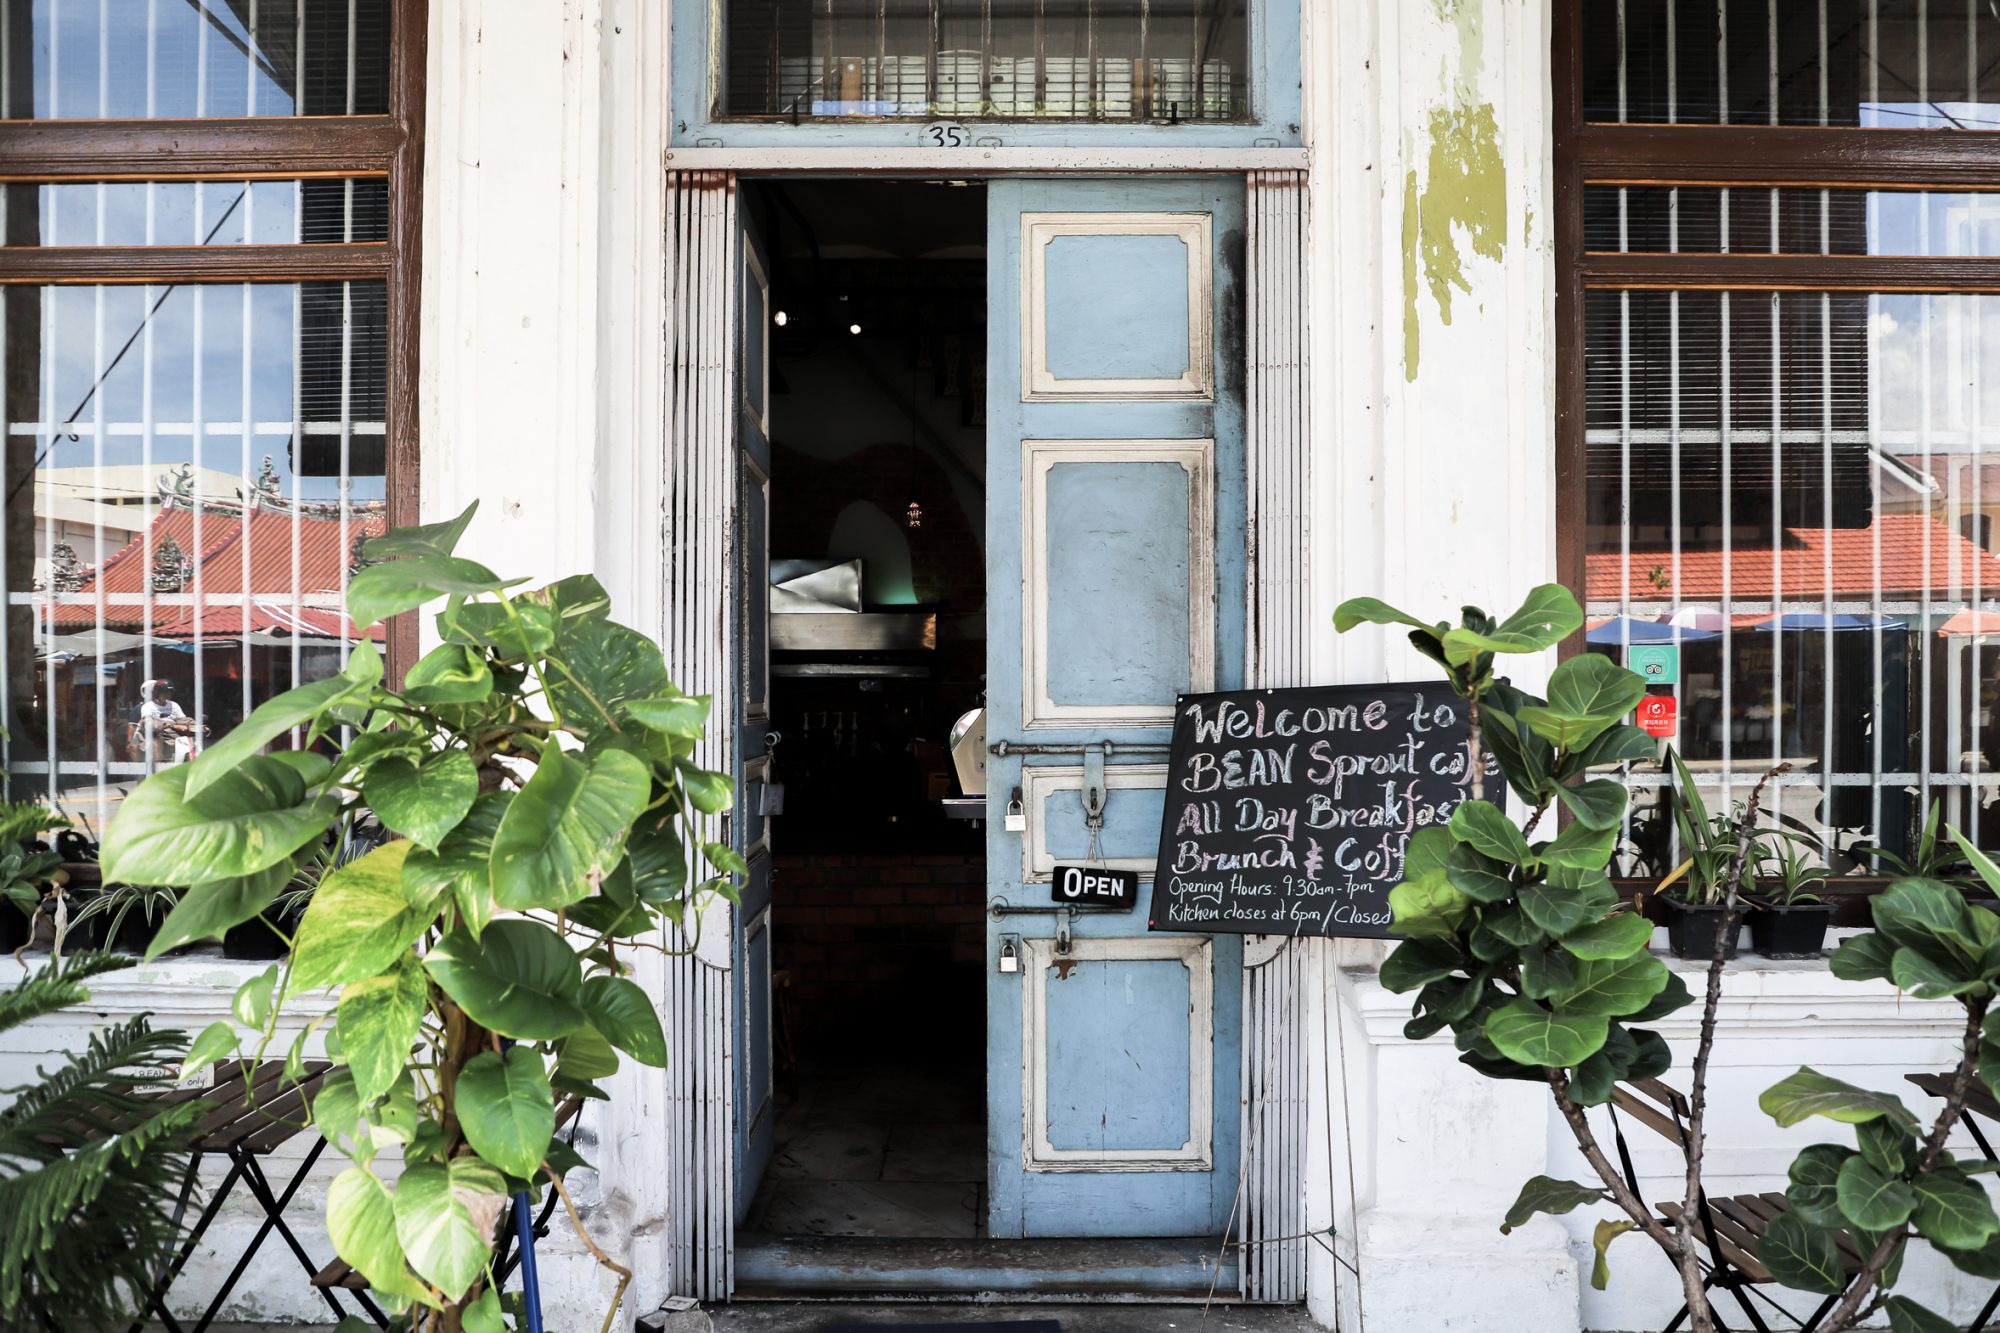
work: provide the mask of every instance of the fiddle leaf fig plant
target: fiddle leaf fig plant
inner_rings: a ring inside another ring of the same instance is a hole
[[[327,1223],[336,1251],[420,1329],[500,1328],[490,1266],[497,1223],[511,1194],[562,1185],[574,1155],[556,1136],[557,1106],[569,1097],[605,1097],[601,1084],[625,1058],[662,1067],[668,1055],[659,1016],[627,970],[635,953],[660,947],[662,925],[697,927],[704,895],[733,897],[743,861],[706,827],[732,801],[731,779],[697,764],[709,700],[680,692],[653,642],[610,619],[606,592],[587,574],[529,591],[452,552],[474,509],[449,523],[395,531],[369,543],[347,601],[360,627],[437,602],[438,644],[393,688],[370,641],[358,642],[341,673],[269,700],[192,763],[160,771],[133,791],[107,831],[101,854],[108,879],[188,885],[152,947],[212,936],[262,913],[370,811],[394,837],[319,877],[285,963],[239,989],[231,1016],[196,1039],[185,1072],[234,1056],[258,1058],[271,1047],[280,1010],[307,994],[337,991],[333,1009],[292,1044],[279,1090],[303,1077],[305,1038],[322,1027],[333,1070],[320,1082],[309,1112],[321,1135],[351,1160],[329,1189]],[[628,1279],[585,1235],[593,1254]],[[400,1150],[399,1175],[384,1155]]]
[[[1500,1229],[1593,1204],[1612,1203],[1625,1215],[1595,1223],[1592,1285],[1606,1286],[1608,1245],[1629,1230],[1647,1235],[1677,1267],[1696,1333],[1719,1327],[1706,1297],[1706,1241],[1691,1224],[1706,1207],[1700,1185],[1706,1129],[1707,1068],[1716,1033],[1725,949],[1754,859],[1767,854],[1756,824],[1762,791],[1786,766],[1768,772],[1736,813],[1710,816],[1686,767],[1674,756],[1676,828],[1701,900],[1723,906],[1690,1073],[1683,1200],[1670,1218],[1637,1194],[1600,1147],[1587,1114],[1622,1083],[1660,1077],[1673,1063],[1665,1040],[1645,1026],[1691,1003],[1689,988],[1649,951],[1651,923],[1622,905],[1607,874],[1627,805],[1626,787],[1602,770],[1656,757],[1655,743],[1625,720],[1646,692],[1642,679],[1602,656],[1583,652],[1555,666],[1543,699],[1495,676],[1496,654],[1544,652],[1581,627],[1584,615],[1567,590],[1547,584],[1503,622],[1467,606],[1458,624],[1424,621],[1369,597],[1345,602],[1335,613],[1339,632],[1366,623],[1401,625],[1471,707],[1472,793],[1446,825],[1417,831],[1390,901],[1398,944],[1380,968],[1383,987],[1415,996],[1406,1034],[1417,1041],[1450,1029],[1462,1062],[1488,1077],[1543,1082],[1597,1180],[1589,1184],[1537,1176],[1526,1183]],[[1829,1297],[1817,1329],[1838,1333],[1882,1311],[1896,1330],[1946,1329],[1946,1321],[1906,1296],[1890,1295],[1908,1240],[1922,1237],[1965,1273],[2000,1277],[2000,1218],[1977,1178],[1990,1164],[1956,1158],[1944,1148],[1975,1083],[2000,1091],[2000,916],[1969,905],[1954,886],[1916,875],[1899,880],[1872,901],[1876,929],[1847,939],[1830,962],[1836,978],[1890,981],[1919,999],[1954,999],[1965,1011],[1959,1062],[1944,1077],[1944,1105],[1927,1130],[1896,1096],[1872,1092],[1804,1067],[1766,1091],[1758,1104],[1782,1127],[1821,1117],[1853,1129],[1856,1145],[1813,1144],[1790,1165],[1786,1209],[1770,1220],[1757,1256],[1782,1284]],[[1953,828],[1954,855],[1938,849],[1934,816],[1919,855],[1925,865],[1958,857],[1999,896],[2000,867]],[[1526,816],[1520,825],[1484,792],[1484,747]],[[1811,868],[1799,860],[1781,868],[1787,885],[1806,882]],[[1558,833],[1535,836],[1553,811],[1568,815]]]

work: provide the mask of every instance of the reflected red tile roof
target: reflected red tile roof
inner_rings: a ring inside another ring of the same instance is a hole
[[[1921,514],[1881,514],[1870,528],[1787,528],[1775,571],[1771,548],[1735,546],[1728,553],[1729,595],[1744,600],[1867,599],[1878,587],[1885,598],[1917,597],[1927,588],[1935,597],[1969,597],[1976,583],[1982,596],[2000,597],[2000,560],[1937,520]],[[1682,549],[1677,572],[1671,550],[1634,550],[1629,557],[1628,597],[1638,602],[1671,598],[1717,600],[1723,596],[1725,559],[1720,549]],[[1616,551],[1587,555],[1586,584],[1588,601],[1617,601],[1621,595],[1621,557]]]
[[[383,533],[386,523],[380,509],[351,512],[346,520],[258,505],[244,514],[174,507],[162,509],[145,531],[105,560],[74,596],[84,600],[101,590],[106,596],[139,597],[149,591],[154,563],[170,541],[192,562],[191,576],[181,593],[229,600],[216,606],[154,604],[151,625],[155,634],[171,637],[233,637],[249,631],[360,637],[338,606],[343,579],[357,541]],[[149,623],[143,603],[123,601],[104,607],[103,625],[136,633]],[[68,633],[98,625],[96,606],[71,602],[53,607],[56,630]],[[378,625],[371,637],[383,637]]]

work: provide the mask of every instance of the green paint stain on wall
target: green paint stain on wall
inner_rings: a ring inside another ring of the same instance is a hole
[[[1469,245],[1472,254],[1497,261],[1503,256],[1506,225],[1505,168],[1492,104],[1458,105],[1431,109],[1427,126],[1428,153],[1422,185],[1414,168],[1406,178],[1403,223],[1405,295],[1405,380],[1415,380],[1418,364],[1418,267],[1446,325],[1451,324],[1453,288],[1471,294],[1462,245]]]

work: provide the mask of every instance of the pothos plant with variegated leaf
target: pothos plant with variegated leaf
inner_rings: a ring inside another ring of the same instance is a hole
[[[349,616],[362,628],[439,601],[436,646],[392,689],[372,643],[360,640],[340,673],[269,700],[192,763],[159,771],[131,792],[106,833],[101,855],[108,880],[189,886],[151,946],[154,955],[258,916],[329,843],[339,847],[369,811],[396,837],[320,879],[284,963],[249,981],[188,1054],[187,1073],[227,1058],[272,1058],[278,1015],[289,1002],[337,989],[337,1004],[294,1039],[268,1101],[300,1078],[314,1030],[333,1065],[309,1107],[313,1126],[352,1162],[330,1185],[326,1221],[336,1251],[417,1328],[492,1333],[509,1319],[490,1274],[497,1223],[514,1193],[555,1188],[579,1158],[556,1134],[556,1105],[566,1096],[597,1097],[622,1056],[659,1067],[668,1058],[660,1020],[643,990],[625,973],[636,952],[663,947],[662,926],[696,925],[704,894],[733,895],[741,858],[705,833],[705,819],[730,805],[731,780],[694,762],[710,702],[677,690],[655,643],[609,618],[609,597],[591,576],[572,577],[530,591],[453,552],[475,509],[448,523],[395,531],[369,542],[347,592]],[[630,1277],[583,1234],[599,1261]]]
[[[1599,654],[1579,652],[1553,669],[1543,698],[1496,675],[1500,655],[1543,653],[1583,626],[1583,612],[1566,588],[1544,584],[1504,621],[1467,606],[1458,622],[1426,622],[1370,597],[1349,600],[1335,611],[1339,632],[1367,623],[1405,626],[1412,646],[1439,665],[1470,709],[1473,789],[1445,826],[1420,829],[1410,841],[1402,880],[1389,895],[1396,946],[1379,973],[1387,990],[1416,993],[1406,1035],[1421,1040],[1449,1028],[1464,1064],[1489,1077],[1544,1083],[1597,1181],[1590,1184],[1538,1176],[1527,1182],[1501,1228],[1606,1202],[1624,1214],[1595,1223],[1593,1286],[1606,1285],[1608,1245],[1629,1231],[1647,1235],[1677,1267],[1695,1333],[1719,1326],[1708,1304],[1700,1179],[1706,1134],[1708,1061],[1715,1041],[1726,944],[1734,933],[1761,794],[1776,768],[1721,825],[1734,825],[1718,867],[1725,918],[1707,966],[1705,1001],[1690,1069],[1684,1193],[1672,1221],[1636,1194],[1599,1145],[1586,1112],[1611,1100],[1617,1084],[1660,1077],[1673,1065],[1665,1040],[1644,1026],[1692,1002],[1688,987],[1649,951],[1651,923],[1622,904],[1607,874],[1629,798],[1608,768],[1656,758],[1656,742],[1625,721],[1646,691],[1642,679]],[[1964,1015],[1958,1062],[1946,1075],[1944,1105],[1926,1127],[1895,1096],[1866,1090],[1804,1067],[1764,1092],[1758,1105],[1782,1127],[1821,1117],[1853,1129],[1856,1143],[1807,1146],[1789,1167],[1786,1206],[1767,1222],[1756,1256],[1780,1283],[1824,1297],[1816,1329],[1838,1333],[1881,1311],[1896,1333],[1948,1333],[1953,1325],[1907,1296],[1891,1294],[1909,1240],[1921,1238],[1966,1273],[2000,1279],[2000,1219],[1976,1178],[1990,1163],[1954,1157],[1945,1144],[1977,1081],[2000,1094],[2000,1013],[1988,1013],[2000,985],[2000,916],[1971,906],[1953,886],[1916,875],[1899,880],[1872,901],[1875,930],[1848,938],[1830,960],[1836,977],[1887,981],[1921,999],[1956,999]],[[1526,817],[1519,824],[1483,790],[1484,754],[1489,752]],[[1973,869],[2000,895],[2000,867],[1953,830]]]

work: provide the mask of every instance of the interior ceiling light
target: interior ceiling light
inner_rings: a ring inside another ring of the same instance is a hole
[[[788,313],[781,309],[774,313],[773,318],[774,324],[779,327],[785,327],[788,323]]]
[[[862,332],[862,326],[858,323],[850,324],[850,333],[859,336]]]

